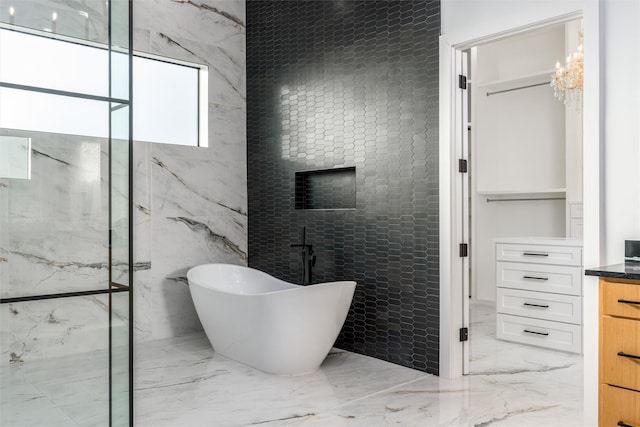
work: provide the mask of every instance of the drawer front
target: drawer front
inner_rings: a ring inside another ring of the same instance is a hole
[[[600,365],[600,382],[622,387],[640,390],[640,321],[636,320],[601,316],[601,322]]]
[[[582,298],[578,296],[561,295],[504,288],[497,288],[497,312],[501,313],[553,321],[557,321],[575,324],[582,324]]]
[[[577,353],[581,353],[581,326],[576,325],[522,317],[498,313],[496,317],[497,323],[497,338],[505,340]]]
[[[582,265],[582,247],[559,246],[524,244],[516,244],[498,243],[496,246],[496,261],[507,261],[542,264],[579,266]]]
[[[496,286],[517,289],[581,296],[582,292],[582,272],[580,267],[574,267],[534,264],[519,263],[511,262],[496,262]]]
[[[605,279],[600,279],[600,291],[601,313],[608,315],[631,318],[636,319],[640,319],[640,285],[610,282]]]
[[[600,385],[599,406],[599,426],[607,426],[629,425],[637,427],[640,426],[640,393],[636,391],[617,388],[604,384]]]

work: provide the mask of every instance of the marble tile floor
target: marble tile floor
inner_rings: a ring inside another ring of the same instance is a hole
[[[492,305],[472,307],[471,347],[472,351],[471,375],[455,380],[447,380],[368,357],[339,350],[332,351],[319,370],[309,375],[290,377],[268,375],[215,354],[203,333],[137,344],[136,348],[135,427],[314,426],[521,426],[586,426],[582,416],[582,362],[580,356],[497,341],[492,330]],[[12,403],[3,399],[2,413],[10,407],[33,415],[29,421],[22,423],[15,417],[7,424],[7,414],[0,417],[1,426],[102,426],[99,409],[92,418],[71,404],[85,386],[101,391],[102,380],[76,361],[77,372],[67,372],[67,379],[74,385],[41,390],[42,384],[52,384],[44,379],[38,383],[36,371],[22,385],[25,402],[14,396]],[[52,412],[46,424],[37,424],[37,410]],[[0,377],[3,388],[14,370]],[[98,393],[87,400],[100,403],[103,396]],[[26,401],[35,394],[45,398]],[[42,408],[31,406],[40,400]]]
[[[447,380],[364,356],[337,350],[331,353],[318,372],[305,376],[285,377],[268,375],[215,355],[202,335],[197,335],[152,343],[140,349],[136,389],[136,426],[384,426],[389,425],[412,426],[538,426],[542,425],[583,426],[582,411],[582,360],[580,356],[495,340],[495,311],[492,305],[481,304],[472,306],[471,375],[457,380]]]

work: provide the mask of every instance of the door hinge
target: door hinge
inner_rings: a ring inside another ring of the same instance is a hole
[[[459,159],[459,163],[458,164],[460,173],[467,173],[468,171],[468,163],[466,159]]]
[[[462,327],[464,328],[460,328],[459,333],[460,342],[463,342],[468,341],[469,337],[469,332],[467,327]]]
[[[459,256],[462,257],[467,257],[468,255],[468,244],[466,243],[461,243],[459,246]]]
[[[467,89],[467,77],[463,75],[459,75],[459,88],[462,89]]]

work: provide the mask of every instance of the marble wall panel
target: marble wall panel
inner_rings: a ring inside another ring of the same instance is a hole
[[[140,143],[134,144],[134,205],[138,211],[134,216],[134,257],[137,262],[150,261],[151,270],[135,275],[135,336],[138,341],[179,335],[201,329],[185,279],[187,269],[200,263],[217,262],[247,264],[246,149],[246,119],[244,2],[235,0],[210,0],[195,2],[148,0],[136,0],[134,4],[134,50],[141,51],[209,66],[208,97],[209,147],[193,147]]]
[[[151,272],[150,266],[151,260],[151,172],[152,165],[148,160],[150,156],[151,145],[147,143],[135,142],[133,149],[133,198],[134,202],[133,213],[134,238],[132,244],[134,260],[138,263],[146,263],[150,268],[134,272],[134,336],[136,340],[143,341],[151,338],[152,330],[152,313]]]

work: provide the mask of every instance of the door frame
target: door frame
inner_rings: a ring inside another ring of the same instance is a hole
[[[585,74],[583,103],[583,193],[584,215],[583,264],[588,267],[598,265],[603,257],[602,239],[604,227],[602,178],[603,174],[602,133],[601,127],[602,115],[600,90],[603,78],[600,73],[600,8],[598,2],[585,2],[581,10],[514,27],[506,31],[482,34],[472,39],[460,41],[450,41],[445,34],[440,37],[439,63],[440,67],[439,170],[440,258],[440,322],[439,375],[446,378],[457,378],[463,374],[463,346],[459,339],[459,329],[464,327],[463,286],[463,261],[458,255],[458,248],[462,235],[457,223],[462,214],[462,209],[457,168],[461,144],[456,141],[458,109],[456,93],[457,88],[456,59],[459,52],[474,46],[530,30],[579,18],[584,18],[584,30]],[[596,279],[583,276],[583,333],[585,414],[591,419],[597,412],[598,321],[597,317],[598,297]],[[468,230],[463,233],[468,236]]]

